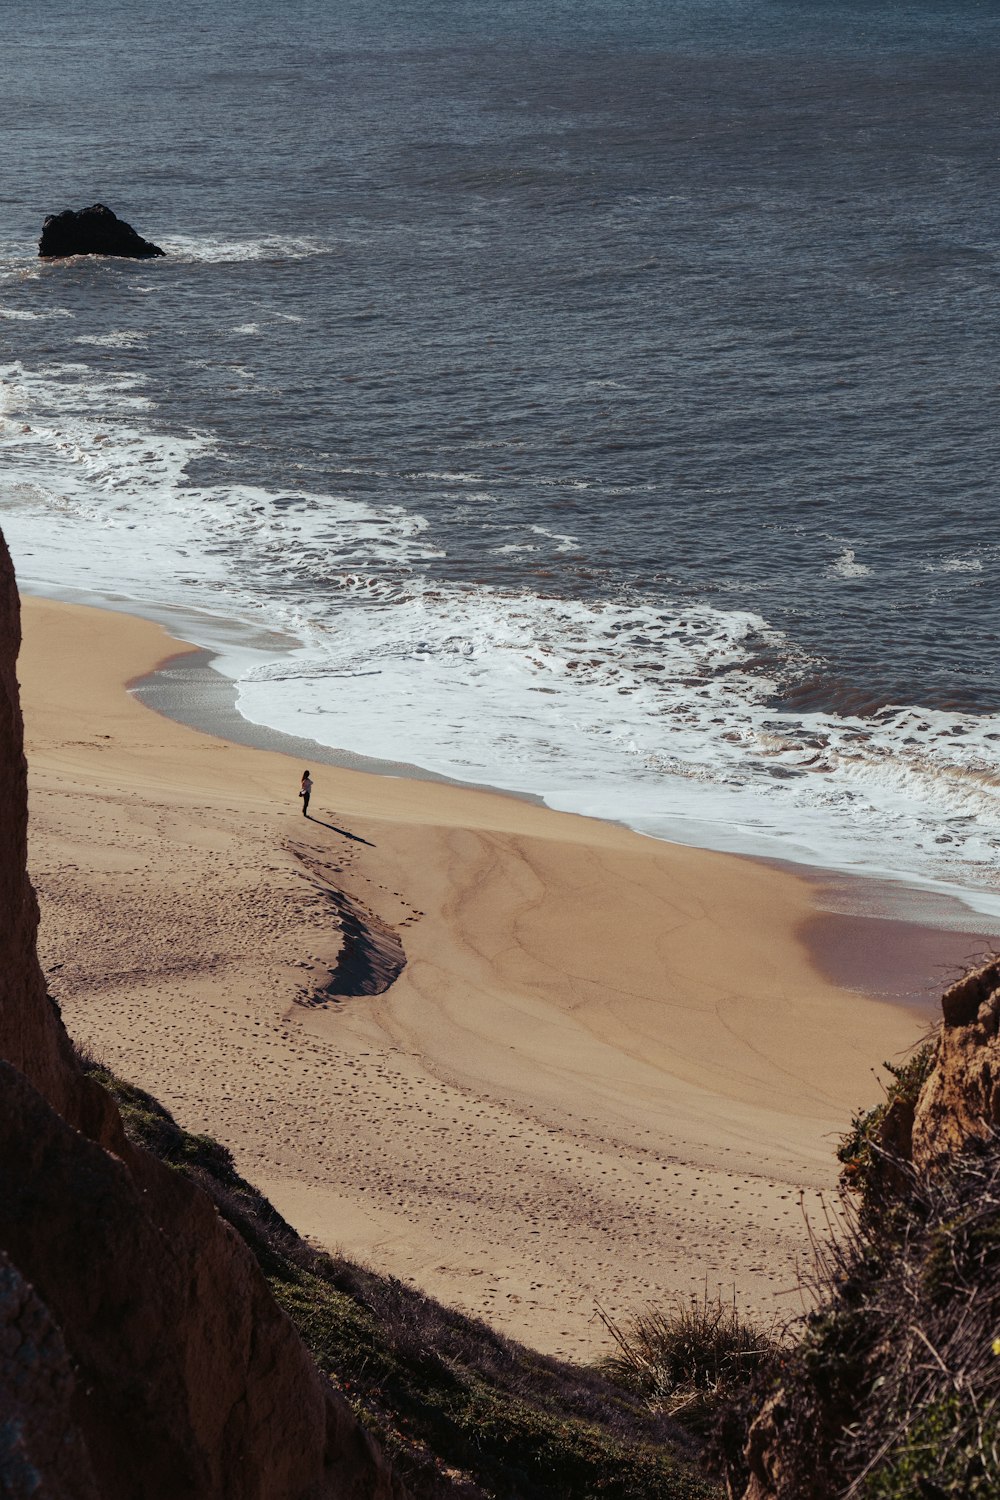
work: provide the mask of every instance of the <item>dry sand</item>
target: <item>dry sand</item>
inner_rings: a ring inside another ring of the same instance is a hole
[[[71,1033],[126,1078],[155,1093],[187,1127],[213,1133],[304,1234],[398,1276],[540,1348],[580,1359],[606,1346],[595,1305],[620,1318],[635,1309],[721,1285],[748,1309],[796,1312],[796,1267],[810,1255],[801,1202],[821,1228],[820,1194],[835,1183],[834,1143],[855,1108],[879,1097],[872,1065],[904,1053],[926,1024],[917,1012],[848,994],[820,976],[801,937],[814,912],[809,883],[754,861],[681,848],[498,794],[318,767],[310,822],[298,810],[299,761],[226,743],[177,724],[140,705],[122,686],[181,648],[157,626],[124,615],[27,598],[21,671],[30,771],[30,862],[42,909],[41,954]]]

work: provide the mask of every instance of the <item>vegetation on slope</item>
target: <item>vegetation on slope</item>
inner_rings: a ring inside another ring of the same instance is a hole
[[[616,1347],[602,1367],[617,1381],[640,1394],[654,1408],[675,1419],[704,1442],[703,1463],[713,1471],[739,1473],[749,1425],[759,1405],[759,1394],[780,1370],[782,1344],[775,1326],[762,1330],[741,1318],[735,1303],[709,1294],[707,1287],[700,1298],[677,1299],[664,1310],[649,1310],[621,1325],[601,1314]]]
[[[802,1340],[782,1357],[781,1379],[751,1437],[751,1466],[775,1496],[816,1500],[933,1500],[997,1496],[1000,1484],[1000,1140],[973,1143],[932,1172],[921,1174],[892,1145],[896,1130],[891,1111],[903,1122],[933,1064],[932,1049],[922,1049],[904,1068],[894,1069],[885,1103],[856,1119],[839,1152],[858,1202],[853,1228],[821,1257],[818,1276],[819,1306],[807,1321]]]
[[[866,1226],[878,1231],[881,1215],[905,1211],[908,1184],[912,1177],[908,1167],[912,1118],[919,1094],[934,1065],[935,1049],[933,1042],[926,1042],[901,1064],[882,1063],[890,1078],[883,1101],[872,1109],[855,1115],[850,1129],[838,1146],[837,1157],[843,1165],[842,1184],[853,1194],[855,1203]]]
[[[85,1058],[85,1066],[114,1095],[130,1138],[200,1184],[254,1253],[275,1294],[316,1359],[394,1460],[398,1471],[418,1500],[447,1496],[507,1500],[709,1500],[719,1492],[697,1474],[695,1442],[632,1385],[537,1354],[502,1337],[486,1325],[448,1309],[399,1282],[311,1249],[263,1196],[235,1171],[229,1151],[210,1138],[185,1132],[156,1100]]]

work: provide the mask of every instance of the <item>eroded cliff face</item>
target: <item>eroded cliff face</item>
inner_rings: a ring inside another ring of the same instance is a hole
[[[127,1141],[114,1103],[100,1086],[80,1072],[34,953],[38,910],[26,872],[27,802],[21,719],[15,670],[20,637],[18,601],[10,558],[0,533],[0,1493],[71,1500],[223,1500],[404,1500],[404,1492],[350,1410],[321,1375],[289,1322],[278,1309],[251,1254],[199,1189]]]
[[[942,999],[943,1016],[933,1068],[917,1099],[912,1125],[911,1152],[914,1166],[922,1172],[960,1149],[971,1140],[985,1140],[996,1134],[1000,1121],[1000,962],[995,959],[979,967],[946,991]]]

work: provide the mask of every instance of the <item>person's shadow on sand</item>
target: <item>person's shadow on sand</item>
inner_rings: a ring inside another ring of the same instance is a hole
[[[341,827],[324,822],[310,814],[306,813],[304,816],[309,820],[342,836],[349,839],[366,845],[369,847],[377,847],[372,842]]]

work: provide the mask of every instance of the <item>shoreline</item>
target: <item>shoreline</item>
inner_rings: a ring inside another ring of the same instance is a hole
[[[52,584],[23,586],[21,595],[100,609],[156,623],[186,647],[164,671],[159,665],[127,686],[145,705],[188,727],[257,750],[277,751],[319,764],[381,776],[406,778],[511,798],[550,808],[541,793],[460,780],[410,762],[380,759],[296,736],[246,718],[237,708],[238,691],[235,680],[211,665],[218,658],[281,656],[300,643],[296,639],[184,605],[163,605]],[[949,962],[959,961],[965,939],[974,944],[1000,933],[1000,914],[976,907],[977,892],[905,875],[858,870],[786,858],[779,855],[650,834],[618,819],[572,811],[562,815],[608,824],[660,843],[737,858],[784,871],[814,886],[820,910],[834,917],[856,917],[957,936],[943,939]],[[864,994],[856,962],[834,935],[844,924],[833,921],[828,940],[815,931],[816,960],[831,977],[851,975],[848,987]],[[871,973],[879,993],[903,1001],[922,998],[922,984],[883,988],[885,963],[879,958]],[[191,624],[207,644],[190,644],[186,638]]]
[[[735,852],[726,856],[780,869],[812,886],[818,903],[816,913],[806,921],[803,937],[814,961],[822,973],[839,987],[935,1012],[940,992],[981,952],[984,938],[994,938],[1000,925],[962,905],[958,898],[910,884]],[[244,718],[236,707],[236,685],[211,665],[216,656],[210,648],[195,647],[181,652],[128,685],[130,692],[150,709],[192,729],[256,749],[273,751],[319,764],[361,771],[371,775],[407,778],[517,799],[541,807],[547,806],[538,795],[464,782],[403,763],[376,760],[295,737]]]
[[[380,776],[402,777],[513,798],[542,806],[546,805],[539,794],[459,780],[407,762],[380,759],[285,733],[244,717],[235,706],[238,695],[235,681],[211,665],[223,654],[223,645],[235,640],[249,654],[283,654],[283,649],[299,643],[264,629],[255,637],[251,626],[181,606],[155,606],[144,601],[121,598],[69,588],[24,585],[20,597],[101,610],[131,618],[143,619],[159,626],[182,647],[125,686],[147,707],[189,728],[257,750],[275,751],[328,766]],[[194,633],[215,637],[213,644],[201,645],[187,641],[188,625],[208,622]],[[247,647],[247,639],[260,641],[257,647]]]
[[[300,760],[189,730],[124,690],[184,645],[137,616],[26,597],[21,670],[31,782],[30,870],[42,904],[42,953],[70,1030],[126,1078],[158,1096],[188,1128],[215,1134],[303,1233],[390,1272],[546,1351],[586,1359],[605,1344],[593,1310],[598,1302],[615,1317],[706,1284],[733,1287],[744,1310],[785,1313],[810,1250],[803,1210],[819,1225],[836,1173],[832,1147],[856,1108],[879,1097],[871,1069],[918,1041],[920,1011],[859,997],[827,982],[803,942],[816,905],[808,881],[755,860],[687,848],[490,791],[331,767],[317,780],[316,817],[304,822],[294,804]],[[370,930],[394,935],[406,964],[381,994],[331,993],[345,941],[344,900]]]

